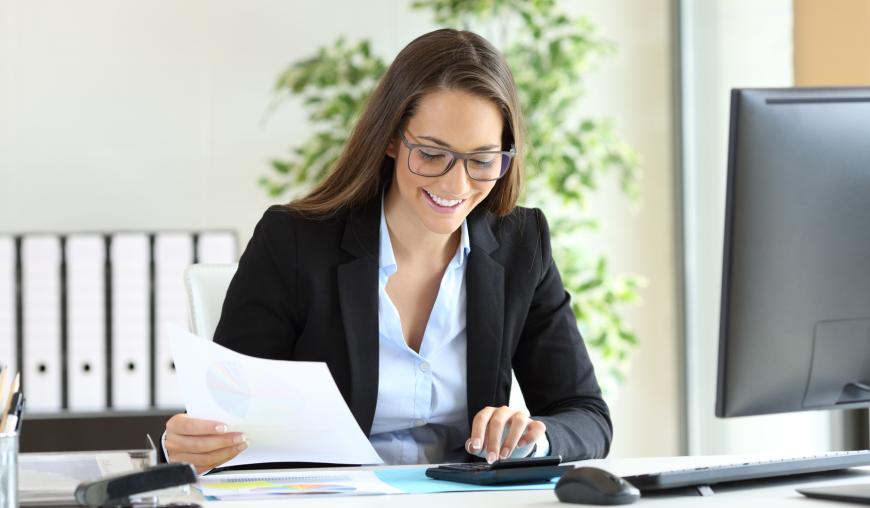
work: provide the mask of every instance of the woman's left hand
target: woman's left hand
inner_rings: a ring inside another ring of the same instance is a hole
[[[486,454],[487,463],[491,463],[496,460],[510,457],[515,448],[524,446],[545,436],[546,427],[543,422],[531,419],[525,412],[511,408],[507,406],[497,407],[485,407],[476,414],[472,423],[471,436],[466,442],[466,450],[472,454],[478,454],[483,450]],[[509,431],[502,443],[502,438],[505,425],[509,426]]]

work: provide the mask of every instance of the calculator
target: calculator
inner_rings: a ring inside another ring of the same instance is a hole
[[[437,467],[430,468],[425,471],[426,476],[434,479],[481,485],[491,485],[513,483],[540,483],[549,482],[554,478],[559,477],[575,467],[568,465],[561,465],[561,456],[553,457],[536,457],[498,460],[491,464],[485,462],[445,464]]]

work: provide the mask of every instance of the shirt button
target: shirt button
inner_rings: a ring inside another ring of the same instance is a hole
[[[422,419],[417,419],[415,420],[414,421],[414,425],[418,427],[424,426],[426,422]]]
[[[425,373],[429,371],[430,369],[430,364],[427,362],[423,362],[419,365],[419,369],[423,372]]]

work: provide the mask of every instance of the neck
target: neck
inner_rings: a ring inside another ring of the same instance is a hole
[[[440,265],[446,265],[454,255],[459,245],[461,237],[461,230],[457,230],[449,234],[440,234],[429,231],[412,210],[406,208],[398,195],[398,191],[392,184],[389,189],[384,199],[384,212],[395,256],[398,260],[421,261],[429,263],[434,262]]]

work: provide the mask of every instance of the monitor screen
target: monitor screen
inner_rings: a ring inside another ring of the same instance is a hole
[[[716,415],[722,417],[870,406],[870,88],[795,89],[739,89],[732,92],[721,306]]]

